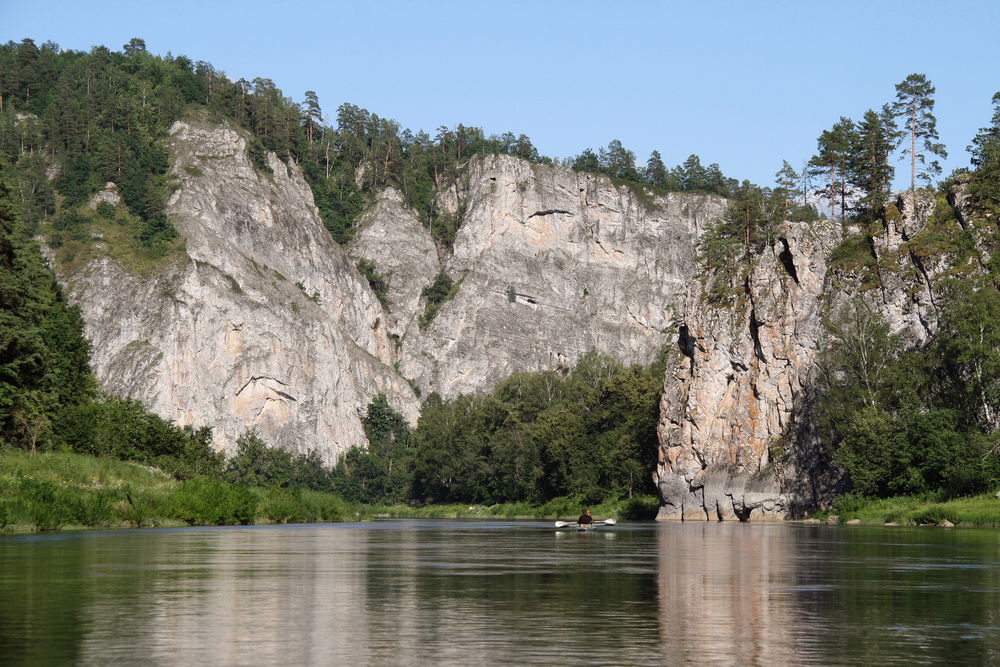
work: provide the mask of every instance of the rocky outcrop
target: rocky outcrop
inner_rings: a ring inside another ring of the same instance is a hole
[[[71,297],[81,308],[94,349],[93,365],[104,390],[140,399],[151,410],[182,425],[213,426],[216,445],[227,450],[242,432],[253,427],[266,442],[297,452],[316,451],[329,463],[349,447],[365,443],[360,416],[375,393],[384,392],[394,406],[410,419],[416,419],[418,403],[407,383],[391,369],[397,352],[383,323],[381,307],[368,285],[323,227],[313,204],[311,193],[296,167],[269,156],[270,173],[256,171],[246,155],[246,140],[242,132],[212,125],[178,122],[171,130],[170,149],[174,159],[173,174],[180,184],[167,206],[170,219],[186,241],[186,257],[150,275],[129,273],[110,259],[97,260],[75,275],[65,277]]]
[[[863,301],[882,313],[892,329],[911,344],[924,343],[937,326],[936,285],[969,262],[976,271],[976,262],[942,248],[931,250],[921,240],[936,207],[933,199],[904,195],[856,264],[830,265],[832,250],[847,237],[861,232],[835,223],[787,223],[780,239],[760,258],[740,295],[724,303],[713,302],[705,292],[693,294],[682,307],[675,354],[668,372],[661,407],[660,439],[661,451],[656,477],[661,499],[659,518],[669,520],[743,520],[791,518],[826,502],[839,480],[808,421],[818,355],[828,336],[821,318],[849,301]]]
[[[401,372],[423,390],[437,392],[446,398],[487,390],[514,372],[572,367],[591,348],[614,356],[626,363],[648,363],[671,337],[678,302],[686,294],[694,274],[697,239],[702,229],[722,214],[724,199],[699,195],[654,195],[639,186],[616,185],[606,178],[553,166],[532,164],[506,155],[472,159],[457,185],[440,194],[442,207],[463,218],[452,253],[441,252],[439,267],[460,284],[457,294],[443,306],[429,326],[421,328],[418,311],[409,311],[413,292],[398,297],[407,318],[400,363]],[[384,235],[381,227],[374,224],[360,231],[352,249],[390,269],[390,275],[417,275],[431,266],[426,242],[405,269],[391,266],[399,246],[418,247],[409,230],[401,240]],[[435,273],[426,273],[421,288],[432,280]]]
[[[778,242],[765,254],[747,281],[745,295],[718,305],[702,294],[693,295],[686,306],[678,336],[679,352],[674,355],[661,404],[661,458],[657,474],[662,503],[659,518],[695,520],[744,520],[782,517],[788,512],[790,501],[783,492],[786,478],[794,472],[781,467],[776,450],[784,435],[791,436],[796,412],[808,387],[815,354],[823,336],[821,323],[827,256],[841,236],[840,226],[830,223],[788,224]]]
[[[349,247],[349,255],[356,259],[367,259],[375,262],[376,272],[383,276],[388,286],[387,332],[396,344],[400,344],[407,329],[421,313],[421,292],[434,278],[442,267],[437,248],[429,232],[421,223],[414,212],[405,205],[400,195],[393,188],[387,188],[378,198],[373,206],[360,217],[357,224],[359,230]]]
[[[698,234],[722,212],[723,200],[707,196],[655,196],[641,188],[614,184],[605,178],[503,156],[472,159],[456,186],[440,194],[440,206],[464,219],[453,249],[440,248],[397,192],[387,189],[358,221],[358,232],[346,253],[326,233],[298,167],[268,155],[268,170],[256,170],[246,155],[246,137],[236,129],[189,121],[174,125],[169,143],[178,188],[168,204],[169,217],[186,242],[186,256],[151,273],[130,272],[107,256],[64,278],[73,301],[80,304],[94,348],[94,367],[105,390],[139,399],[155,412],[182,425],[214,426],[216,444],[227,450],[247,428],[255,428],[267,442],[296,452],[317,451],[330,463],[349,446],[366,445],[360,415],[379,391],[412,422],[416,422],[420,393],[435,391],[446,397],[487,390],[513,372],[569,367],[592,348],[631,362],[648,362],[672,335],[677,302],[690,287]],[[461,283],[457,294],[423,327],[423,290],[442,270]],[[354,264],[371,259],[389,286],[384,309]]]

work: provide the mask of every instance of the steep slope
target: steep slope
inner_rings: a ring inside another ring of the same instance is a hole
[[[486,390],[514,372],[570,367],[590,349],[611,354],[626,363],[648,363],[672,336],[676,307],[693,282],[696,244],[701,230],[723,212],[723,199],[698,195],[654,195],[638,186],[615,184],[607,178],[551,166],[536,165],[508,156],[473,158],[455,186],[440,194],[442,206],[463,219],[452,253],[440,252],[436,264],[425,239],[419,253],[411,231],[402,236],[385,234],[383,226],[373,224],[360,231],[351,251],[375,261],[378,267],[390,267],[390,290],[410,290],[394,298],[396,327],[403,335],[400,370],[424,391],[435,391],[447,398]],[[424,274],[423,288],[439,269],[461,283],[456,295],[446,302],[429,326],[420,327],[421,306],[414,307],[415,286],[408,285],[409,277]],[[414,255],[405,271],[399,264],[401,247]],[[397,230],[414,229],[413,223],[394,225]]]
[[[243,431],[254,427],[267,442],[294,451],[317,451],[330,463],[349,446],[366,444],[360,418],[374,394],[381,392],[413,423],[420,403],[405,377],[423,392],[436,391],[446,397],[488,390],[511,373],[572,366],[589,349],[599,349],[627,362],[649,362],[673,334],[676,308],[692,283],[697,235],[723,211],[723,199],[693,195],[657,195],[603,178],[505,157],[476,158],[467,165],[457,187],[439,194],[442,207],[465,216],[452,253],[439,247],[397,193],[387,189],[359,221],[359,231],[347,253],[331,240],[317,215],[310,192],[296,166],[268,156],[269,174],[253,169],[242,131],[191,120],[173,126],[169,146],[178,187],[167,206],[171,220],[185,240],[187,257],[151,275],[134,275],[105,256],[64,279],[75,302],[80,304],[95,348],[94,366],[105,390],[139,399],[157,413],[184,425],[214,425],[216,444],[228,450]],[[420,326],[425,303],[420,293],[442,270],[461,282],[457,295],[442,308],[429,327]],[[372,259],[388,281],[388,309],[383,309],[354,264],[360,258]]]
[[[873,238],[872,255],[860,258],[859,265],[830,263],[833,250],[852,230],[833,223],[786,223],[782,238],[762,257],[739,299],[723,308],[710,302],[705,293],[693,293],[682,308],[677,354],[672,356],[661,403],[660,458],[656,476],[661,498],[659,518],[686,520],[743,520],[792,518],[831,499],[839,479],[809,420],[818,353],[828,337],[821,318],[848,301],[862,301],[883,314],[890,327],[912,345],[924,343],[937,326],[936,287],[946,277],[979,271],[990,251],[982,242],[968,257],[946,245],[932,246],[923,239],[933,234],[929,224],[935,206],[933,198],[903,196],[896,204],[901,214],[890,219]],[[966,233],[956,225],[949,233],[955,239]]]
[[[392,371],[395,351],[381,322],[382,309],[367,284],[325,230],[312,203],[311,194],[296,167],[269,156],[270,175],[256,171],[247,157],[245,136],[239,131],[207,124],[178,122],[171,130],[172,173],[181,184],[167,205],[171,221],[186,240],[187,258],[150,277],[131,275],[108,259],[93,262],[79,273],[64,277],[74,301],[81,306],[95,350],[93,364],[104,389],[140,399],[152,410],[183,425],[214,425],[216,444],[227,449],[246,428],[255,428],[264,440],[295,452],[317,451],[329,462],[348,447],[365,443],[359,416],[376,393],[383,392],[409,419],[416,419],[417,402],[408,385]]]

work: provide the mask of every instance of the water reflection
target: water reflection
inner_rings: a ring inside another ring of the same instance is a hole
[[[776,525],[726,524],[687,524],[674,530],[659,531],[660,632],[663,657],[682,662],[709,664],[785,665],[806,663],[805,656],[795,650],[795,611],[786,595],[778,594],[795,576],[791,551],[794,547],[792,533]]]
[[[729,664],[759,665],[1000,663],[1000,582],[997,532],[834,527],[773,524],[626,524],[602,533],[559,532],[543,522],[389,521],[363,524],[69,533],[60,535],[0,537],[0,660],[5,664],[328,665]]]
[[[338,646],[338,637],[364,632],[366,611],[357,592],[363,588],[358,564],[366,552],[366,532],[340,531],[241,529],[167,531],[149,538],[116,539],[113,535],[88,564],[93,586],[92,602],[84,609],[84,622],[91,629],[82,642],[81,657],[86,661],[121,663],[135,657],[138,648],[147,660],[162,664],[277,664],[289,659],[300,664],[318,664]]]

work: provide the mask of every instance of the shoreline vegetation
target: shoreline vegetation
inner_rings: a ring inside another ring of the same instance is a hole
[[[301,488],[249,486],[201,476],[180,480],[153,466],[69,452],[29,452],[0,450],[0,533],[48,532],[61,530],[229,525],[254,525],[364,521],[376,518],[436,518],[557,519],[578,516],[582,506],[579,498],[563,497],[539,505],[525,502],[487,505],[450,504],[402,505],[369,505],[347,501],[334,494]],[[596,515],[635,519],[654,519],[658,503],[654,496],[638,496],[632,499],[601,503],[591,507]]]
[[[202,476],[180,481],[155,467],[81,454],[54,452],[32,454],[15,451],[0,451],[0,533],[48,532],[61,530],[228,525],[254,525],[364,521],[380,518],[515,519],[574,519],[582,509],[580,498],[560,497],[543,504],[521,503],[484,504],[368,505],[348,502],[333,494],[294,488],[244,486]],[[839,499],[835,508],[815,514],[806,521],[840,524],[935,526],[1000,527],[1000,501],[990,494],[952,499],[933,494],[885,499],[872,499],[849,495]],[[654,520],[659,502],[652,495],[592,505],[593,514],[628,520]]]

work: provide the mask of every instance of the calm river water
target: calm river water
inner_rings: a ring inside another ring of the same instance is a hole
[[[1,664],[288,665],[671,665],[676,664],[777,665],[1000,664],[1000,530],[821,526],[800,524],[628,523],[590,533],[554,529],[550,521],[384,521],[371,523],[82,532],[0,537],[0,660]]]

